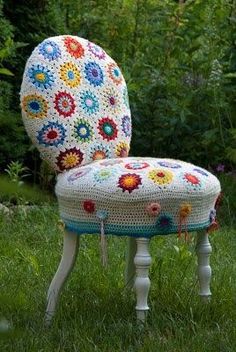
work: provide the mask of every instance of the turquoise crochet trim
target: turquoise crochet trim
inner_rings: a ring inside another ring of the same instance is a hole
[[[160,232],[155,225],[137,226],[120,225],[112,224],[105,224],[105,233],[108,234],[121,236],[142,237],[150,238],[157,235],[167,235],[179,232],[178,231],[178,226],[174,225],[164,231]],[[65,224],[65,228],[70,231],[74,232],[78,234],[100,234],[100,223],[95,223],[79,222],[66,219],[62,218]],[[187,226],[188,233],[190,232],[207,228],[210,225],[210,221],[199,224],[191,224]]]

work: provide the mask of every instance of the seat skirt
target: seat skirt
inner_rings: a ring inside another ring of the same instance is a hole
[[[88,165],[75,168],[58,175],[56,187],[56,194],[58,199],[60,215],[68,230],[81,234],[100,233],[101,225],[104,226],[105,234],[127,235],[137,237],[150,237],[156,235],[163,235],[185,231],[189,232],[207,228],[215,218],[215,203],[220,192],[220,184],[216,177],[207,171],[192,164],[177,160],[156,158],[143,158],[130,157],[95,161]]]

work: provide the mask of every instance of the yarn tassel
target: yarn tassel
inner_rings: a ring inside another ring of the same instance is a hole
[[[107,267],[108,263],[107,250],[107,242],[104,230],[104,222],[102,219],[100,224],[101,226],[100,242],[101,248],[101,258],[103,267]]]
[[[189,235],[187,229],[187,219],[192,210],[192,206],[189,204],[183,204],[180,209],[179,216],[179,224],[178,233],[178,237],[180,240],[183,231],[184,231],[184,235],[185,241],[186,243],[189,239]]]
[[[104,221],[108,216],[108,212],[105,210],[99,210],[96,212],[96,216],[100,221],[100,241],[101,257],[102,265],[105,267],[107,267],[108,262],[107,249],[107,240],[105,235],[104,226]]]

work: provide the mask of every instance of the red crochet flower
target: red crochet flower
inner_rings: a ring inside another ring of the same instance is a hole
[[[84,49],[82,45],[75,39],[70,37],[66,37],[64,40],[65,45],[67,50],[73,57],[78,58],[82,57],[84,54]]]
[[[124,193],[127,190],[130,194],[134,189],[138,189],[140,184],[142,184],[140,175],[128,173],[121,176],[118,181],[118,187],[122,188],[122,189]]]
[[[189,182],[194,185],[196,185],[200,184],[200,181],[196,176],[189,173],[185,173],[184,176],[185,179]]]
[[[108,141],[113,140],[117,137],[118,131],[116,123],[111,119],[107,117],[99,120],[98,129],[100,134],[102,135],[103,139],[105,139]]]
[[[95,203],[93,201],[89,200],[85,201],[84,200],[83,206],[85,211],[89,213],[93,213],[95,210]]]
[[[80,165],[82,163],[83,159],[83,153],[78,149],[74,148],[67,149],[63,152],[64,151],[61,151],[57,158],[57,165],[61,171],[70,169]]]
[[[65,117],[69,117],[74,113],[75,109],[75,102],[73,98],[69,93],[63,92],[58,92],[55,96],[54,103],[55,108],[58,112],[60,116],[61,115]]]

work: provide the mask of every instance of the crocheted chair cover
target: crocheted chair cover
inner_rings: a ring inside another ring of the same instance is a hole
[[[67,228],[78,233],[100,233],[101,221],[107,234],[111,234],[147,237],[206,228],[215,223],[215,204],[220,191],[220,184],[215,176],[203,169],[179,160],[127,157],[131,135],[131,121],[126,84],[118,66],[100,47],[84,39],[71,36],[59,36],[47,39],[35,48],[26,65],[21,91],[22,114],[26,129],[33,142],[38,148],[42,157],[50,163],[55,170],[59,171],[56,189],[61,216]]]

